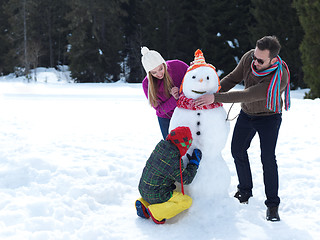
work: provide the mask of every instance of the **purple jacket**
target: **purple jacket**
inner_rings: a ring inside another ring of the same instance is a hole
[[[153,107],[156,111],[156,115],[162,118],[171,118],[174,110],[176,108],[177,104],[177,100],[172,96],[171,95],[168,99],[165,95],[164,92],[164,85],[162,79],[156,82],[158,82],[158,93],[159,103],[157,107]],[[178,87],[179,89],[185,74],[189,66],[183,62],[179,60],[168,60],[170,61],[166,61],[168,72],[171,77],[173,81],[174,86]],[[148,98],[148,80],[147,75],[143,80],[142,84],[144,92],[147,98]]]

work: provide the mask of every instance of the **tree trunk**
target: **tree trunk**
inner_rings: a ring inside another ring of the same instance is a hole
[[[25,71],[25,75],[28,75],[30,70],[29,67],[28,57],[27,46],[27,29],[26,12],[26,1],[28,0],[23,0],[23,24],[24,28],[23,33],[24,31],[24,63]]]

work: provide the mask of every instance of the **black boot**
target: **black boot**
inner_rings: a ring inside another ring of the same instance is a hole
[[[253,195],[249,193],[244,193],[240,192],[239,188],[238,190],[235,194],[234,197],[238,199],[240,203],[247,204],[248,204],[248,199]]]
[[[279,221],[280,221],[280,218],[278,212],[278,206],[273,206],[275,207],[268,207],[267,210],[266,215],[266,219],[269,221],[274,221],[272,222]]]

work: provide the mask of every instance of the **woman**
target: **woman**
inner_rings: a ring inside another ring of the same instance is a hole
[[[163,138],[164,140],[168,134],[169,124],[174,110],[177,105],[177,100],[179,97],[179,89],[182,82],[184,76],[189,66],[182,61],[176,60],[165,61],[161,55],[156,51],[150,50],[146,47],[142,47],[141,50],[142,56],[141,60],[144,68],[147,74],[142,83],[143,89],[146,96],[149,101],[150,105],[156,110],[156,113]]]

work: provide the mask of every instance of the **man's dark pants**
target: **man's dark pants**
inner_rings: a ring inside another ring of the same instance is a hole
[[[254,116],[246,114],[241,109],[241,111],[235,126],[231,146],[231,151],[234,159],[239,181],[238,187],[240,192],[252,194],[253,183],[252,182],[252,177],[249,160],[247,152],[251,142],[256,133],[258,133],[260,141],[261,156],[261,160],[263,167],[263,175],[265,188],[265,192],[267,199],[265,203],[267,207],[278,206],[280,203],[280,199],[278,196],[279,181],[278,176],[278,170],[275,151],[279,130],[281,124],[282,118],[281,114],[275,114],[268,116]]]

